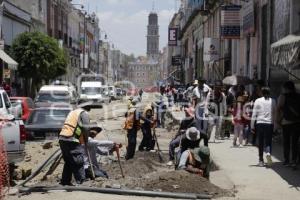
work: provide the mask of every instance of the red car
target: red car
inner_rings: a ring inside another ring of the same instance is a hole
[[[18,105],[18,104],[22,106],[22,117],[21,117],[23,121],[27,121],[27,120],[29,117],[31,113],[34,108],[34,104],[33,100],[29,97],[10,97],[10,100],[12,104],[14,104]]]

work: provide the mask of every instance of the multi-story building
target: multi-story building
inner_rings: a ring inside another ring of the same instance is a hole
[[[21,9],[9,1],[7,0],[3,0],[0,9],[0,19],[1,33],[0,64],[1,80],[6,80],[9,84],[18,81],[17,76],[17,63],[4,52],[8,52],[12,44],[14,39],[21,33],[25,32],[29,32],[32,24],[31,18],[31,14],[25,10]]]
[[[151,12],[148,17],[148,23],[147,30],[148,28],[147,43],[147,57],[141,57],[134,62],[130,62],[128,68],[128,78],[136,87],[141,88],[157,85],[157,81],[160,79],[159,58],[160,55],[159,50],[159,31],[158,18],[157,13]]]
[[[13,4],[17,7],[31,14],[31,31],[35,31],[33,30],[39,31],[45,33],[47,32],[47,0],[9,0],[7,1]]]

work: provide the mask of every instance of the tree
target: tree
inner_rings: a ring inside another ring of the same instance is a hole
[[[11,54],[14,59],[19,63],[18,70],[20,77],[24,78],[28,88],[30,80],[33,84],[31,86],[31,90],[29,93],[35,92],[35,88],[37,88],[44,81],[48,82],[49,80],[54,79],[66,73],[66,70],[68,62],[67,56],[62,48],[60,48],[58,43],[55,39],[48,36],[42,33],[38,32],[26,32],[19,35],[13,42],[11,49]]]

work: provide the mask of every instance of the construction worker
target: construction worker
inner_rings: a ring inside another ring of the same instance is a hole
[[[127,160],[131,159],[133,158],[135,154],[136,144],[137,132],[140,128],[139,112],[137,110],[136,103],[138,102],[134,101],[133,100],[133,104],[128,111],[125,116],[126,118],[123,128],[126,130],[127,130],[127,136],[128,140],[127,151],[125,158]]]
[[[89,121],[90,123],[88,111],[90,111],[90,107],[92,104],[92,102],[87,102],[80,105],[80,107],[75,110],[70,112],[65,121],[61,131],[59,135],[59,142],[62,153],[63,158],[65,162],[62,175],[61,184],[64,185],[71,185],[72,175],[73,174],[77,184],[81,184],[85,180],[84,159],[84,147],[80,144],[86,144],[88,140],[89,128]]]
[[[95,178],[96,177],[100,177],[109,178],[107,172],[103,170],[100,166],[97,161],[97,154],[102,155],[108,155],[122,147],[122,144],[116,144],[115,142],[107,140],[98,140],[94,138],[102,131],[102,128],[100,127],[95,123],[90,126],[90,132],[87,145],[90,156],[91,164],[89,161],[88,156],[89,155],[85,154],[85,158],[84,160],[85,162],[84,166],[86,174],[86,178],[93,178],[93,175],[91,171],[91,167],[90,165],[92,164]]]
[[[200,147],[194,149],[190,149],[183,152],[181,156],[178,168],[180,170],[185,170],[191,173],[200,175],[201,176],[207,178],[209,178],[210,164],[210,151],[208,147],[204,146],[200,146]]]
[[[154,127],[154,123],[155,123],[153,114],[153,110],[151,105],[147,105],[144,109],[144,110],[140,118],[141,120],[141,129],[143,134],[143,138],[141,142],[139,147],[139,151],[143,151],[145,147],[146,149],[146,151],[150,151],[154,146],[155,142],[154,144],[152,138],[152,133],[151,128]]]

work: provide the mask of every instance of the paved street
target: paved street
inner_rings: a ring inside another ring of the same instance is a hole
[[[284,167],[280,161],[282,152],[279,146],[274,146],[273,166],[271,168],[259,167],[257,166],[258,162],[258,151],[256,147],[248,146],[241,148],[232,148],[232,140],[226,140],[215,144],[211,144],[211,149],[214,161],[219,165],[221,171],[217,171],[212,178],[213,183],[217,184],[217,185],[229,188],[234,185],[236,191],[238,191],[237,198],[242,199],[266,199],[270,200],[275,199],[281,200],[288,199],[300,199],[300,171],[294,171],[290,168]]]

